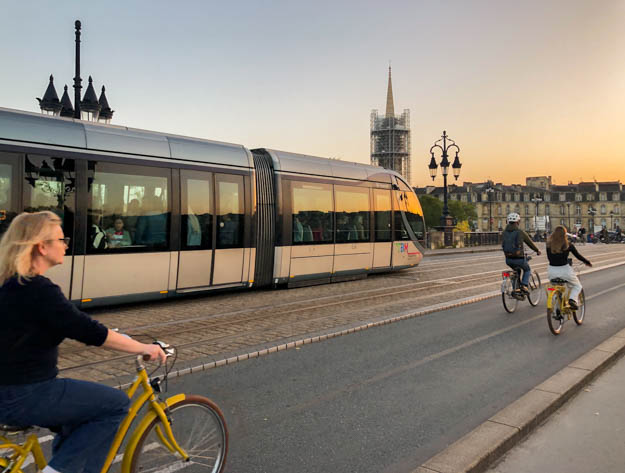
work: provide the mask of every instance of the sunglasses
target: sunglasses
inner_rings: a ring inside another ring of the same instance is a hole
[[[70,237],[63,237],[65,238],[53,239],[47,241],[63,241],[66,246],[69,246],[71,239]]]

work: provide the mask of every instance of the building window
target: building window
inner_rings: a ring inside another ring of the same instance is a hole
[[[606,205],[604,204],[603,203],[600,207],[600,213],[603,215],[607,214],[606,213]]]
[[[526,194],[523,194],[524,199],[523,200],[527,202],[530,201],[530,194],[528,193],[524,193]]]
[[[575,201],[582,201],[582,194],[580,193],[576,193],[575,196]]]
[[[461,201],[463,202],[467,202],[468,200],[468,195],[466,194],[462,194],[461,197]]]
[[[506,214],[507,216],[510,212],[510,205],[508,205],[510,204],[506,205]]]
[[[618,205],[614,205],[613,212],[616,214],[620,213],[619,212],[619,207]]]
[[[600,202],[601,201],[606,201],[607,199],[607,193],[603,192],[602,191],[599,195]]]
[[[575,215],[581,215],[581,207],[578,203],[575,207]]]
[[[551,199],[551,195],[549,193],[545,193],[544,196],[544,200],[546,201],[550,201]]]
[[[560,205],[560,215],[565,215],[565,209],[564,205]]]
[[[529,205],[525,205],[525,215],[529,215],[530,214],[529,209]]]
[[[606,226],[607,222],[605,218],[602,218],[601,221],[601,226],[604,227]]]
[[[517,205],[515,205],[514,210],[516,213],[520,213],[520,207],[517,203]]]
[[[619,201],[620,199],[620,194],[617,192],[616,192],[612,194],[612,200],[615,201]]]
[[[514,200],[517,202],[521,201],[520,200],[520,195],[519,193],[515,193],[514,196]]]
[[[565,219],[560,219],[560,225],[565,226],[566,224]]]
[[[545,215],[550,215],[550,205],[546,204],[545,207]]]
[[[592,193],[587,193],[586,196],[586,200],[589,201],[593,201],[594,199],[594,194]]]
[[[566,201],[566,193],[560,193],[559,196],[559,200],[562,201]]]

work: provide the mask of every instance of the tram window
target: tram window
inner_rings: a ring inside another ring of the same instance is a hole
[[[27,155],[25,159],[24,177],[25,181],[23,188],[24,200],[24,210],[28,212],[51,211],[58,215],[62,221],[63,230],[66,236],[71,238],[68,253],[72,252],[75,207],[76,197],[74,160],[61,157],[53,156]]]
[[[182,198],[181,241],[183,250],[189,250],[212,249],[212,242],[213,203],[212,176],[210,173],[195,171],[183,171],[181,172],[182,180]]]
[[[333,243],[333,223],[332,218],[333,206],[332,185],[291,181],[292,195],[292,240],[294,245],[329,243]]]
[[[170,170],[167,169],[118,164],[89,162],[89,185],[90,203],[88,211],[88,224],[87,253],[163,250],[169,249],[169,236],[170,214],[169,190]]]
[[[370,229],[370,208],[369,189],[365,188],[342,186],[335,186],[336,209],[336,243],[368,242],[370,239],[369,233]]]
[[[16,163],[17,155],[6,153],[0,153],[0,236],[5,232],[13,218],[16,216],[18,208],[15,187],[16,177]]]
[[[375,221],[375,241],[380,242],[386,242],[391,241],[391,195],[390,190],[374,189],[375,215],[374,213]]]
[[[217,174],[217,249],[236,248],[243,248],[244,215],[244,202],[243,177],[234,175]]]

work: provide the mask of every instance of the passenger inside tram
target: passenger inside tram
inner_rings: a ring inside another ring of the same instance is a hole
[[[132,241],[129,233],[124,227],[124,220],[120,217],[115,217],[113,226],[106,230],[106,235],[108,243],[108,248],[119,248],[132,245]]]

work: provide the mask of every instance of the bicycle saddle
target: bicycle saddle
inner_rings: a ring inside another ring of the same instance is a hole
[[[555,279],[550,279],[550,282],[554,284],[566,284],[568,281],[561,278],[553,278]]]
[[[33,428],[33,426],[15,426],[4,424],[0,424],[0,430],[8,435],[17,435],[17,434],[25,432]]]

